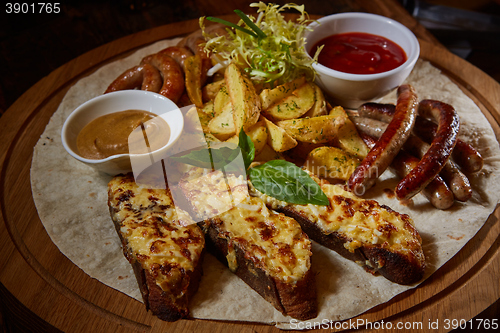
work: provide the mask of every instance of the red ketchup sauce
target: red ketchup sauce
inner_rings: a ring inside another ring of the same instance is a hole
[[[404,50],[397,44],[384,37],[367,33],[357,32],[348,32],[329,36],[318,42],[311,50],[311,55],[315,54],[318,47],[325,45],[319,55],[318,62],[325,66],[338,71],[354,74],[372,74],[385,72],[396,68],[402,64],[407,60],[407,56]]]

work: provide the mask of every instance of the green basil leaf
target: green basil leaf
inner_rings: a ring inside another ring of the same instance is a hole
[[[255,157],[255,147],[250,137],[244,132],[243,127],[242,127],[239,134],[239,141],[238,145],[241,150],[246,170],[247,169],[253,161]]]
[[[236,148],[224,147],[218,148],[208,148],[196,149],[192,150],[187,153],[183,152],[183,153],[171,156],[170,158],[176,161],[187,164],[203,168],[215,170],[220,169],[225,166],[237,158],[240,153],[240,149]]]
[[[183,152],[169,157],[174,160],[183,163],[203,168],[215,170],[228,166],[225,171],[230,172],[245,172],[245,171],[253,161],[255,156],[255,147],[250,137],[246,134],[242,128],[239,134],[239,141],[238,146],[234,146],[234,148],[225,146],[223,147],[211,147],[191,150],[187,152]],[[239,163],[231,164],[239,155],[241,151],[244,165],[239,165]],[[244,166],[244,170],[240,169]]]
[[[330,203],[326,195],[318,184],[303,170],[292,163],[282,160],[273,160],[261,165],[248,169],[249,178],[255,188],[265,194],[273,197],[279,200],[294,204],[307,205],[305,204],[324,205],[329,205]]]

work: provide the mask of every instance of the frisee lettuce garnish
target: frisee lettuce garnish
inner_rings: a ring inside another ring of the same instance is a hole
[[[308,17],[303,5],[287,4],[282,6],[261,2],[249,4],[257,9],[258,17],[248,16],[238,10],[234,11],[242,18],[237,25],[215,18],[206,18],[209,20],[225,24],[236,29],[228,30],[228,36],[217,36],[212,38],[203,32],[207,42],[205,46],[206,50],[216,54],[226,63],[234,62],[247,73],[252,80],[257,83],[268,83],[272,85],[277,85],[287,82],[304,75],[310,80],[314,79],[315,73],[312,64],[317,61],[317,53],[313,58],[309,57],[305,48],[305,32],[309,30],[308,25],[312,21]],[[299,11],[300,15],[296,22],[287,21],[281,13],[289,8]],[[204,22],[203,17],[200,22],[201,27],[204,32]]]

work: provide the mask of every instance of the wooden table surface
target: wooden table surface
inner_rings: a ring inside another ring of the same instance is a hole
[[[119,39],[82,55],[57,69],[33,86],[14,103],[0,119],[0,235],[0,293],[5,311],[26,317],[27,331],[58,330],[69,332],[118,332],[143,331],[154,332],[179,331],[217,331],[270,332],[278,329],[265,325],[197,320],[183,320],[173,323],[165,323],[145,312],[141,303],[90,278],[64,256],[50,240],[39,219],[32,198],[29,176],[33,148],[69,87],[81,78],[90,74],[104,64],[124,56],[137,49],[162,39],[182,36],[198,28],[198,20],[189,20],[147,30]],[[500,213],[497,209],[473,239],[457,254],[419,287],[399,295],[390,301],[366,312],[356,318],[373,322],[379,320],[408,323],[422,322],[425,331],[430,323],[440,321],[438,332],[449,331],[444,324],[445,319],[469,320],[499,299],[500,242]],[[423,57],[448,74],[476,103],[489,120],[498,136],[500,119],[500,84],[465,61],[448,52],[394,0],[358,1],[347,1],[353,9],[376,13],[396,19],[410,28],[419,37]],[[234,1],[227,4],[240,9],[242,1]],[[409,331],[422,332],[417,329]]]

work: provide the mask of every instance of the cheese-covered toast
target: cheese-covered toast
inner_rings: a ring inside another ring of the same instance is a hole
[[[425,268],[425,257],[421,246],[422,240],[411,219],[408,215],[398,213],[386,206],[380,204],[374,200],[360,198],[345,190],[343,186],[331,184],[312,176],[327,196],[330,202],[329,206],[291,204],[274,198],[260,192],[250,184],[249,188],[250,194],[263,200],[269,208],[279,211],[297,220],[310,238],[365,267],[369,272],[379,272],[388,279],[399,284],[412,284],[422,279]]]
[[[302,320],[310,319],[317,316],[317,305],[314,275],[311,270],[311,242],[294,219],[268,209],[261,199],[249,196],[246,179],[218,171],[203,173],[202,169],[193,169],[179,184],[188,200],[203,220],[203,227],[207,235],[207,249],[211,252],[234,273],[238,276],[283,314]]]
[[[108,204],[111,216],[119,236],[122,242],[124,255],[132,265],[138,282],[145,305],[155,315],[162,320],[173,321],[189,316],[188,301],[197,289],[202,273],[201,263],[204,252],[205,240],[203,232],[188,214],[175,207],[169,189],[151,189],[137,185],[134,181],[132,174],[115,176],[108,184]]]

